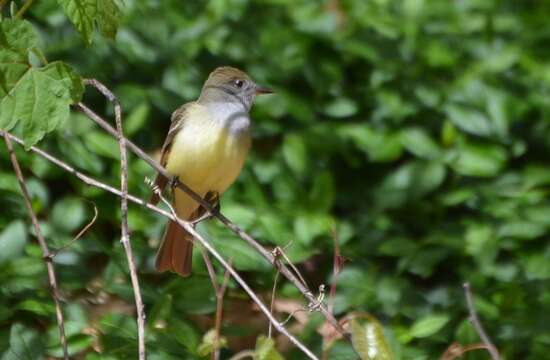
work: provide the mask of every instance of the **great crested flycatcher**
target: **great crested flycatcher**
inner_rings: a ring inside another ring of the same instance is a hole
[[[249,112],[256,95],[272,92],[255,84],[246,73],[231,67],[219,67],[210,74],[203,87],[198,100],[184,104],[172,114],[170,128],[161,152],[161,163],[166,169],[168,173],[176,177],[202,197],[214,204],[219,200],[219,196],[233,183],[239,174],[251,145]],[[169,221],[163,240],[157,254],[155,266],[158,271],[170,270],[184,277],[191,274],[193,236],[173,221]],[[200,205],[179,188],[173,188],[173,203],[177,214],[182,220],[192,221],[200,217],[205,211]],[[165,177],[158,175],[155,184],[162,190],[169,181]],[[160,200],[154,194],[150,201],[155,204]]]

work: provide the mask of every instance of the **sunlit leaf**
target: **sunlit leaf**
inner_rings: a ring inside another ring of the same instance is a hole
[[[83,89],[82,79],[66,64],[59,62],[53,62],[42,68],[30,68],[19,80],[7,95],[3,97],[0,103],[0,127],[10,131],[18,122],[22,122],[23,136],[28,147],[42,139],[45,134],[52,131],[65,122],[69,116],[69,106],[81,100]]]
[[[275,347],[275,343],[273,339],[261,335],[257,337],[256,348],[254,352],[254,359],[257,360],[285,360],[279,353]]]
[[[351,319],[351,325],[352,343],[354,348],[360,356],[361,360],[388,360],[395,359],[391,351],[382,326],[376,319],[370,317],[367,319]]]
[[[103,0],[98,4],[98,0],[57,0],[70,20],[80,33],[86,42],[90,44],[92,40],[92,35],[94,28],[94,23],[98,10],[98,5],[102,5]],[[104,31],[113,31],[108,26]],[[108,20],[101,20],[102,22],[106,22]],[[112,2],[108,0],[105,1]]]

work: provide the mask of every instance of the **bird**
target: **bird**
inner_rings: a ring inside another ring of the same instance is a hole
[[[171,124],[161,151],[160,163],[172,177],[182,182],[214,206],[219,206],[219,198],[234,182],[240,173],[251,146],[251,121],[249,112],[257,95],[273,93],[270,89],[257,85],[244,71],[229,66],[217,67],[210,73],[202,88],[198,99],[184,104],[174,111],[171,117]],[[170,220],[163,235],[163,239],[156,255],[155,267],[158,272],[171,271],[183,277],[191,275],[193,242],[193,236],[174,221]],[[174,186],[174,182],[158,173],[154,184],[159,191],[154,193],[149,202],[156,205],[160,198],[159,194],[169,183],[172,190],[172,203],[179,218],[193,223],[207,212],[185,192]]]

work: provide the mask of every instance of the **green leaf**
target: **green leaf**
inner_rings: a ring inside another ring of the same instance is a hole
[[[339,128],[339,135],[344,138],[349,138],[354,142],[357,147],[367,153],[370,161],[379,162],[390,162],[400,157],[402,152],[402,147],[400,139],[397,134],[388,132],[383,130],[374,129],[366,125],[346,125]]]
[[[428,337],[436,333],[440,330],[447,324],[450,319],[448,315],[444,314],[439,315],[429,315],[423,318],[416,321],[411,328],[409,332],[410,336],[414,338],[423,338]]]
[[[462,175],[480,177],[491,177],[496,175],[502,170],[506,163],[507,159],[507,155],[505,150],[499,146],[487,144],[466,144],[461,146],[458,150],[457,158],[452,162],[452,166],[456,172]]]
[[[22,254],[24,248],[27,242],[27,233],[25,225],[22,220],[15,220],[8,225],[0,234],[0,264],[14,259]]]
[[[170,320],[171,326],[169,330],[173,333],[177,341],[188,349],[190,352],[195,353],[197,352],[197,347],[199,343],[199,335],[195,329],[188,323],[175,318]]]
[[[276,349],[274,340],[263,335],[259,335],[257,339],[256,346],[254,353],[254,360],[285,360],[282,356]]]
[[[0,22],[0,97],[4,97],[17,83],[22,76],[29,70],[30,66],[28,59],[28,51],[36,45],[36,35],[31,25],[26,21],[8,19]]]
[[[550,256],[543,254],[535,254],[530,256],[529,256],[525,262],[525,277],[529,280],[546,280],[550,278]]]
[[[352,344],[362,360],[390,360],[394,358],[387,340],[386,339],[382,325],[375,318],[369,317],[367,321],[363,319],[352,319],[351,324]]]
[[[17,323],[12,325],[10,332],[9,349],[3,354],[2,360],[34,360],[42,358],[42,350],[43,346],[39,335],[37,331],[23,326],[22,324]]]
[[[104,132],[98,131],[92,131],[87,134],[84,138],[87,147],[96,154],[117,160],[119,159],[119,146],[117,140],[113,137],[109,135]]]
[[[41,140],[45,134],[54,130],[68,119],[70,105],[80,101],[83,91],[83,84],[81,78],[66,64],[59,62],[54,62],[42,68],[30,68],[18,81],[8,94],[1,99],[0,106],[0,128],[9,130],[21,121],[25,143],[27,148]]]
[[[421,128],[409,128],[401,131],[401,141],[403,145],[408,151],[412,153],[418,157],[430,160],[438,158],[441,154],[441,149],[437,143]]]
[[[326,105],[324,109],[324,113],[331,117],[342,118],[351,116],[357,113],[358,109],[357,104],[353,101],[349,99],[345,98],[340,98]]]
[[[481,111],[463,106],[452,104],[450,104],[445,107],[445,111],[449,117],[450,120],[460,129],[471,134],[481,136],[488,136],[494,133],[490,119],[483,113]]]
[[[124,121],[124,132],[126,136],[130,136],[134,134],[141,129],[142,129],[149,115],[150,111],[150,106],[148,103],[144,102],[133,108]]]
[[[98,26],[102,35],[108,38],[115,39],[116,34],[119,26],[121,16],[121,12],[115,0],[97,0],[97,18],[96,18]]]
[[[333,204],[335,195],[334,182],[333,178],[330,172],[324,171],[315,176],[313,184],[309,193],[309,198],[311,202],[311,208],[319,212],[325,212],[329,211]]]
[[[74,231],[82,225],[85,219],[86,214],[85,207],[81,199],[70,197],[66,197],[56,203],[55,204],[52,210],[51,217],[52,224],[64,231],[69,233]]]
[[[222,238],[218,236],[214,238],[210,238],[219,251],[224,255],[226,259],[232,259],[234,266],[240,270],[256,270],[265,269],[269,266],[266,260],[253,249],[240,239],[230,238]]]
[[[197,350],[197,354],[200,356],[206,356],[210,354],[216,350],[216,348],[220,348],[227,347],[227,339],[223,336],[219,336],[218,343],[216,347],[215,340],[216,336],[215,329],[210,329],[203,337],[202,342],[198,345]]]
[[[307,149],[304,141],[302,136],[295,134],[288,134],[285,138],[282,149],[284,158],[285,158],[286,162],[292,171],[298,175],[303,175],[306,169],[307,165]]]
[[[40,315],[47,316],[55,314],[55,306],[51,303],[46,303],[32,299],[28,299],[23,301],[17,305],[17,309],[24,310]]]
[[[5,19],[0,22],[0,50],[8,49],[24,53],[26,53],[36,45],[37,39],[36,33],[29,22],[25,20]]]
[[[81,34],[86,42],[90,44],[92,39],[92,35],[94,28],[94,20],[96,17],[98,10],[97,8],[98,4],[98,0],[57,0],[60,5],[69,19]]]
[[[294,223],[294,232],[299,243],[305,245],[311,245],[314,238],[323,234],[329,234],[334,222],[333,218],[328,215],[317,213],[304,213],[296,216]]]

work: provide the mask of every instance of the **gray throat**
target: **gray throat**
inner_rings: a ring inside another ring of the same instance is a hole
[[[212,118],[228,131],[231,135],[238,136],[248,134],[251,124],[249,114],[247,110],[242,103],[233,101],[226,101],[221,101],[209,102],[205,104]]]

